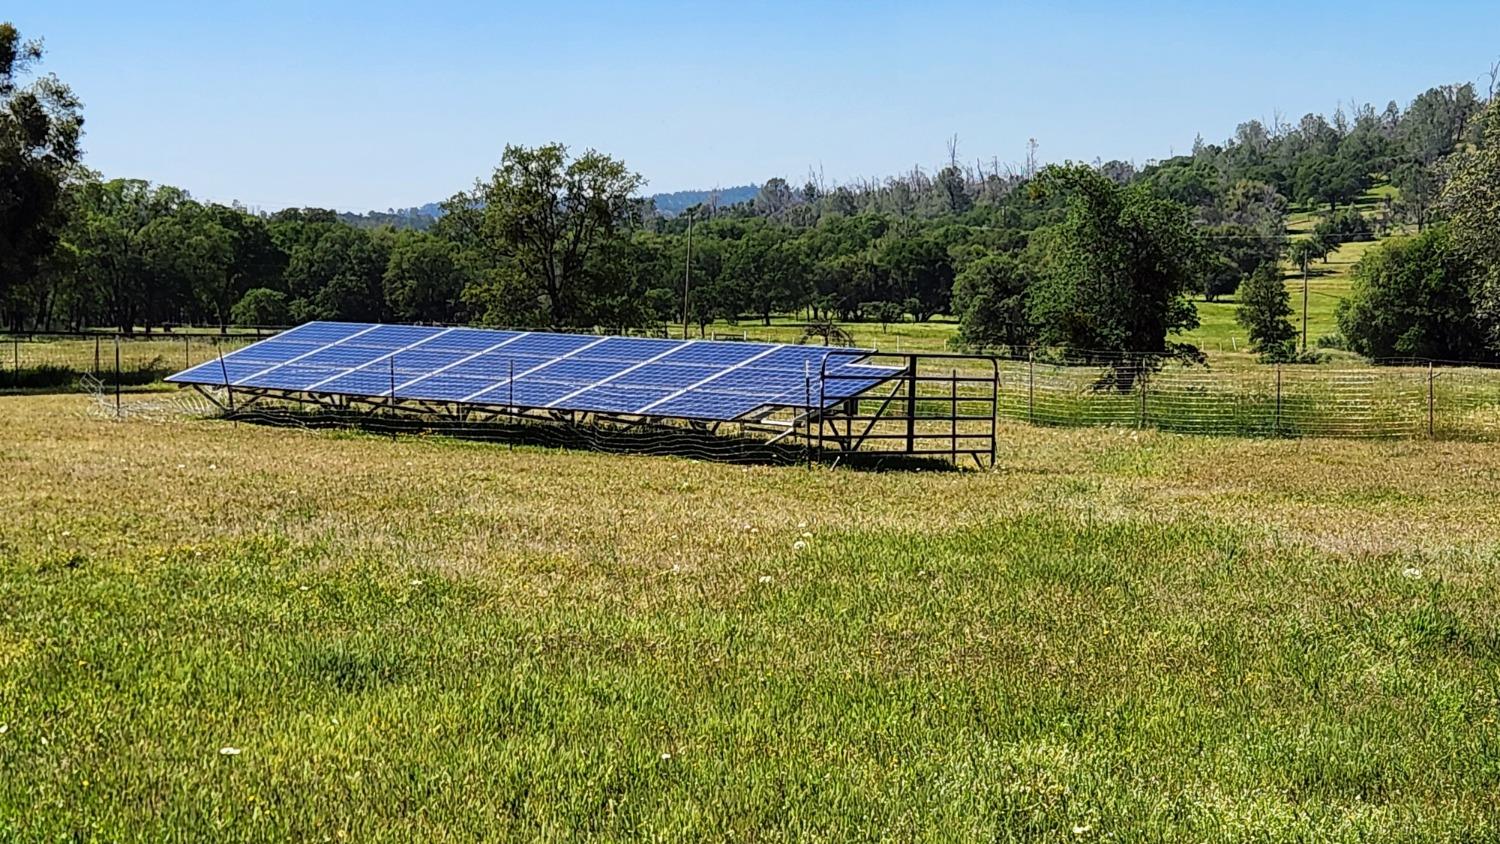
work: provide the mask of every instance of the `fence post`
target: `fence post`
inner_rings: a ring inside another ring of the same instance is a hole
[[[20,373],[19,358],[19,354],[20,342],[19,338],[13,337],[12,341],[13,347],[13,370],[15,374],[15,379],[18,386],[20,384],[19,371]]]
[[[811,395],[810,362],[804,359],[804,409],[803,420],[805,441],[804,446],[805,455],[808,465],[811,466],[814,459],[813,444],[813,436],[811,430]],[[795,430],[796,419],[794,418],[792,423]]]
[[[184,345],[184,369],[191,368],[190,348],[191,336],[186,334],[183,335]]]
[[[222,348],[215,340],[215,348],[220,366],[226,392],[228,408],[231,416],[235,416],[235,401],[233,393],[233,386],[227,372],[227,366],[224,360]]]
[[[910,354],[907,358],[907,372],[906,377],[907,387],[906,449],[909,454],[915,450],[917,402],[916,396],[918,387],[917,372],[917,357]]]
[[[1273,420],[1273,435],[1279,436],[1281,427],[1282,405],[1282,369],[1279,363],[1275,371],[1276,400],[1275,403],[1275,414]]]
[[[100,374],[101,348],[101,338],[97,334],[95,338],[94,363],[92,372],[96,377]]]
[[[387,403],[387,411],[392,415],[391,424],[391,436],[393,441],[397,438],[398,430],[398,420],[395,413],[395,391],[396,387],[395,364],[395,359],[396,355],[392,354],[388,360],[389,366],[390,392],[390,396]]]
[[[1430,361],[1428,365],[1427,386],[1427,431],[1429,439],[1435,438],[1435,394],[1434,387],[1435,377],[1434,364]]]
[[[114,393],[116,418],[118,419],[121,415],[121,371],[120,340],[118,335],[115,335],[114,340],[115,364],[115,388]]]
[[[1138,428],[1145,428],[1148,422],[1147,396],[1148,392],[1148,377],[1143,357],[1139,362],[1137,376],[1140,386],[1140,399]]]
[[[950,414],[951,418],[950,455],[952,462],[957,466],[958,432],[958,410],[957,381],[956,369],[951,369],[950,374],[950,401],[951,407]]]
[[[1034,390],[1035,386],[1034,369],[1034,350],[1028,353],[1028,423],[1035,425],[1034,410]]]

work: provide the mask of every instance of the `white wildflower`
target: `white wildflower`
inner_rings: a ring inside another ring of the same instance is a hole
[[[1410,566],[1403,569],[1402,573],[1403,577],[1410,579],[1420,579],[1423,575],[1422,569],[1414,566]]]
[[[8,732],[8,724],[0,724],[0,736]]]
[[[808,527],[808,523],[805,521],[801,521],[798,525],[798,529],[805,529]]]
[[[242,752],[239,748],[228,746],[219,748],[219,754],[226,756],[233,756],[238,755]]]
[[[807,547],[807,543],[803,540],[798,539],[793,545],[794,550],[801,551]]]
[[[1072,831],[1074,835],[1083,835],[1091,831],[1092,827],[1086,824],[1080,824],[1072,827]]]
[[[670,752],[663,752],[661,755],[661,760],[666,761],[670,760],[672,758]]]
[[[814,535],[810,532],[804,532],[800,535],[804,539],[812,539]]]
[[[424,581],[420,579],[413,579],[409,581],[409,585],[414,586],[419,586],[423,585]]]
[[[759,583],[764,584],[768,584],[773,581],[773,577],[770,575],[761,575],[758,579]]]

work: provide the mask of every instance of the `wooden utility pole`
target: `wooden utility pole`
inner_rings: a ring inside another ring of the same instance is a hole
[[[1302,263],[1303,276],[1302,297],[1302,353],[1307,354],[1308,346],[1308,264],[1305,260]]]
[[[683,307],[683,340],[688,339],[690,309],[689,308],[691,260],[692,233],[694,217],[693,213],[689,210],[688,217],[687,243],[684,280]]]

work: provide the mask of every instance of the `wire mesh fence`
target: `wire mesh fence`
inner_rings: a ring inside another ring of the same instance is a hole
[[[1500,440],[1500,368],[1439,361],[1384,361],[1368,366],[1285,365],[1236,368],[1170,364],[1158,368],[1118,359],[1086,364],[1038,358],[997,360],[999,420],[1062,427],[1121,426],[1210,435]],[[71,389],[87,374],[108,386],[148,384],[179,370],[218,358],[259,338],[252,335],[185,334],[95,335],[20,335],[0,338],[0,389]],[[943,372],[963,379],[991,368],[959,364],[940,363]],[[957,394],[968,395],[973,386],[961,381]]]
[[[1170,365],[1158,369],[1118,362],[1089,366],[1027,360],[1006,360],[1001,363],[1000,418],[1050,426],[1128,426],[1195,434],[1292,437],[1500,439],[1500,370],[1490,368],[1419,365],[1334,368],[1314,365],[1227,369]]]
[[[77,385],[81,376],[90,375],[105,381],[134,385],[151,383],[180,370],[205,362],[261,339],[254,335],[185,334],[55,334],[15,335],[0,339],[0,387],[19,389],[68,388]]]

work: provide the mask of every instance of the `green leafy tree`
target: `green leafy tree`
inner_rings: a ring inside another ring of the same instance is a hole
[[[312,319],[377,320],[386,315],[384,277],[394,236],[389,230],[358,229],[339,222],[333,212],[307,209],[281,212],[273,216],[270,226],[273,237],[286,253],[287,263],[283,278],[294,322]]]
[[[1142,184],[1122,188],[1086,166],[1050,167],[1042,172],[1035,187],[1044,194],[1056,192],[1067,198],[1064,220],[1035,234],[1038,279],[1031,287],[1028,310],[1043,343],[1066,347],[1085,357],[1131,355],[1201,359],[1197,348],[1170,339],[1172,334],[1197,327],[1197,314],[1188,296],[1200,288],[1208,251],[1184,206],[1159,197]],[[1129,387],[1129,378],[1118,385]]]
[[[167,186],[153,186],[143,180],[118,180],[81,184],[66,236],[78,255],[77,271],[90,281],[103,318],[123,332],[132,332],[139,323],[149,331],[152,326],[168,319],[181,297],[178,274],[167,266],[168,254],[162,250],[172,242],[166,221],[189,199],[184,191]]]
[[[35,303],[37,296],[26,297],[26,291],[36,282],[46,260],[53,252],[64,224],[60,209],[64,183],[81,157],[79,142],[82,124],[80,105],[67,86],[50,75],[24,83],[44,54],[39,41],[24,41],[16,28],[8,23],[0,23],[0,314],[7,316],[12,328],[19,328],[28,314],[36,315],[25,299]]]
[[[925,321],[949,308],[955,274],[951,259],[942,244],[933,237],[923,236],[902,237],[890,236],[882,241],[877,259],[883,268],[892,298],[909,304],[909,311],[917,321]]]
[[[892,323],[899,323],[902,319],[905,312],[900,304],[888,301],[866,302],[861,307],[863,314],[871,320],[881,324],[882,333],[888,332],[888,326]]]
[[[1206,300],[1211,302],[1222,296],[1233,295],[1242,282],[1262,264],[1275,261],[1279,256],[1282,240],[1279,232],[1269,233],[1262,227],[1230,222],[1206,228],[1205,232],[1211,253],[1204,277],[1203,293]]]
[[[1442,193],[1442,204],[1448,215],[1454,245],[1474,266],[1478,277],[1475,293],[1478,316],[1487,325],[1491,342],[1500,344],[1500,106],[1492,102],[1483,116],[1482,135],[1478,148],[1455,157],[1449,167],[1450,177]]]
[[[960,320],[960,338],[968,348],[1017,350],[1033,345],[1035,332],[1027,310],[1027,294],[1030,283],[1023,264],[1010,255],[989,255],[969,263],[955,279],[953,297],[953,310]]]
[[[1455,247],[1446,226],[1436,224],[1417,236],[1388,239],[1366,253],[1354,269],[1350,296],[1340,303],[1337,315],[1340,330],[1352,350],[1370,357],[1420,357],[1469,361],[1486,355],[1486,336],[1475,312],[1473,267],[1465,255]]]
[[[772,313],[799,308],[806,303],[811,292],[807,282],[809,272],[807,262],[798,244],[773,228],[762,227],[733,244],[725,270],[726,279],[739,294],[739,298],[746,308],[762,318],[763,324],[769,325]]]
[[[280,326],[288,324],[290,320],[290,309],[286,294],[278,290],[266,288],[255,288],[246,292],[234,306],[231,311],[231,320],[235,325],[246,326]]]
[[[390,230],[364,230],[340,225],[335,234],[324,238],[319,244],[338,252],[336,269],[312,298],[312,313],[323,319],[355,321],[383,321],[389,316],[385,305],[384,278],[394,237]]]
[[[1416,224],[1419,232],[1425,229],[1429,221],[1438,196],[1439,182],[1433,168],[1414,161],[1399,164],[1391,174],[1392,182],[1399,192],[1397,207],[1404,218]]]
[[[561,143],[532,148],[507,145],[499,167],[488,181],[480,183],[473,192],[449,202],[475,210],[480,240],[495,264],[510,264],[543,292],[549,321],[556,325],[583,324],[588,318],[585,294],[590,282],[585,276],[591,253],[607,241],[621,236],[631,216],[631,197],[642,184],[641,178],[618,160],[591,150],[573,159]]]
[[[1264,361],[1275,362],[1290,360],[1294,355],[1297,331],[1289,319],[1293,313],[1289,293],[1275,265],[1267,263],[1256,269],[1240,286],[1239,303],[1236,312],[1236,320],[1247,332],[1251,342]]]
[[[752,202],[755,212],[763,216],[775,216],[784,212],[792,206],[795,201],[795,196],[791,188],[785,179],[778,177],[767,179],[765,184],[761,187]]]
[[[437,237],[414,231],[397,233],[392,244],[383,276],[384,295],[388,310],[395,319],[405,322],[463,322],[462,295],[467,283],[467,270],[455,244]]]

